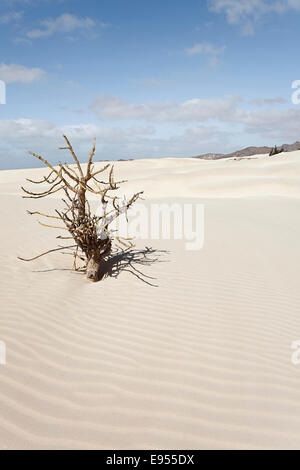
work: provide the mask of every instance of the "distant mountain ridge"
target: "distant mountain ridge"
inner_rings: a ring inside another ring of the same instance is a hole
[[[194,158],[209,160],[216,160],[224,158],[240,158],[249,157],[254,155],[271,153],[272,147],[263,146],[261,147],[250,146],[240,150],[227,154],[208,153],[193,157]],[[283,144],[282,146],[278,146],[279,149],[283,148],[285,152],[289,152],[297,150],[300,150],[300,142],[296,141],[295,143],[291,144]]]

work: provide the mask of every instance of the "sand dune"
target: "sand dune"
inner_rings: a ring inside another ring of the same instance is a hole
[[[57,197],[35,201],[21,199],[20,188],[26,177],[35,178],[45,174],[45,169],[0,171],[1,219],[1,288],[0,339],[7,344],[7,364],[0,367],[0,449],[252,449],[300,449],[300,367],[291,363],[291,343],[300,337],[300,151],[269,157],[265,155],[243,160],[200,161],[195,159],[165,159],[116,162],[117,177],[131,180],[123,186],[126,193],[144,189],[147,208],[154,201],[183,203],[187,201],[199,202],[205,205],[205,243],[200,251],[187,251],[183,240],[138,240],[133,259],[123,259],[118,271],[114,265],[106,265],[108,276],[99,283],[91,284],[80,274],[70,271],[72,258],[55,252],[32,263],[17,261],[16,256],[32,256],[55,246],[55,231],[39,226],[33,218],[26,215],[26,209],[51,210],[57,205]]]

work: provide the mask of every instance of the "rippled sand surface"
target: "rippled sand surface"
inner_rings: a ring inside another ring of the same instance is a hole
[[[26,214],[26,209],[52,211],[58,202],[55,198],[33,201],[20,198],[20,188],[26,177],[37,178],[46,172],[42,169],[7,171],[0,172],[1,221],[0,262],[1,283],[0,338],[6,345],[6,365],[0,365],[0,449],[193,449],[300,448],[300,365],[293,365],[291,344],[300,337],[300,151],[269,158],[265,156],[239,161],[230,159],[212,162],[189,159],[167,159],[118,162],[115,166],[117,176],[131,180],[124,188],[127,194],[144,189],[147,208],[154,201],[183,203],[193,201],[205,205],[205,240],[202,250],[187,252],[184,240],[139,240],[132,256],[105,267],[107,278],[92,285],[80,274],[69,271],[73,259],[56,252],[29,264],[16,260],[17,256],[30,257],[55,246],[56,231],[39,226],[34,219]]]

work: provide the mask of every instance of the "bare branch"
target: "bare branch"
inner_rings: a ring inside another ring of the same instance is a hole
[[[59,191],[65,187],[62,186],[57,189],[53,191],[49,191],[43,194],[38,196],[34,195],[28,196],[21,196],[24,198],[30,198],[37,199],[45,197],[49,195],[51,195]],[[23,191],[24,191],[29,194],[34,194],[27,191],[22,187]]]
[[[60,219],[60,217],[50,215],[35,211],[36,212],[30,212],[28,209],[27,212],[30,215],[40,215],[44,217],[58,219]]]
[[[91,173],[91,178],[93,178],[98,174],[102,173],[104,171],[111,166],[109,165],[111,164],[108,164],[106,165],[101,169],[97,171],[92,174]]]
[[[37,158],[50,168],[61,180],[67,187],[69,189],[74,192],[76,192],[74,188],[65,180],[61,174],[61,172],[59,172],[46,160],[42,157],[32,152],[28,152],[32,155]]]
[[[52,252],[58,251],[64,249],[72,248],[76,246],[77,245],[73,245],[66,247],[62,247],[54,249],[49,250],[35,257],[29,259],[25,259],[20,257],[16,257],[19,259],[23,261],[32,261],[37,259],[43,256]]]
[[[55,180],[50,181],[50,178],[53,173],[53,171],[52,169],[50,173],[47,177],[43,177],[43,180],[37,181],[32,180],[28,178],[26,180],[30,182],[35,184],[39,184],[47,182],[47,183],[52,184],[57,180],[58,176],[58,175],[53,179]]]
[[[35,193],[27,190],[23,187],[20,188],[26,193],[35,196],[45,196],[52,192],[52,190],[60,184],[61,184],[61,181],[56,182],[58,183],[53,184],[51,188],[46,191],[38,193]]]
[[[83,178],[84,177],[82,169],[78,159],[68,139],[64,134],[63,136],[67,143],[68,147],[62,147],[59,149],[69,149],[75,161],[81,177]]]
[[[91,174],[90,172],[91,170],[91,166],[93,157],[95,153],[96,138],[94,138],[92,151],[91,151],[88,162],[87,169],[87,177],[89,178]]]
[[[47,224],[41,223],[43,222],[38,221],[39,224],[46,227],[58,229],[63,230],[67,230],[67,228],[63,227],[56,226],[52,226]]]

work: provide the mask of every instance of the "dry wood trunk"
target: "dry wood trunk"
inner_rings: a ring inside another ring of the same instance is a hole
[[[91,257],[88,261],[86,269],[86,275],[87,279],[91,280],[91,281],[95,282],[99,280],[99,276],[100,260],[93,257]]]
[[[94,282],[98,281],[100,276],[99,275],[99,270],[101,261],[111,252],[112,246],[111,240],[108,238],[103,240],[100,246],[89,256],[86,268],[86,278]]]
[[[86,214],[85,210],[86,200],[86,190],[83,188],[81,188],[78,193],[79,207],[79,214],[82,219],[84,219]]]

